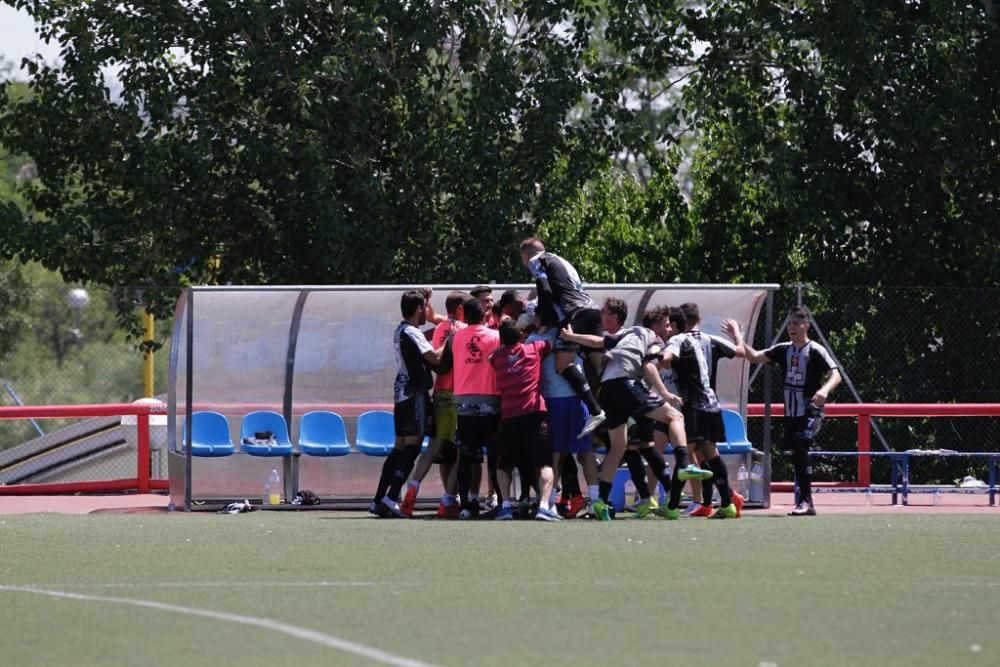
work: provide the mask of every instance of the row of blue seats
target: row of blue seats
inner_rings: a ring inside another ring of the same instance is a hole
[[[290,438],[287,423],[280,413],[269,411],[256,411],[244,415],[241,420],[240,450],[248,455],[269,457],[292,455],[295,451]],[[343,419],[340,415],[327,411],[313,411],[303,415],[300,422],[298,445],[299,453],[315,456],[342,456],[352,453]],[[209,410],[192,413],[192,456],[219,457],[233,455],[236,450],[231,438],[228,420],[224,415]],[[394,445],[394,426],[392,413],[384,411],[372,411],[361,414],[358,419],[356,445],[357,451],[373,456],[386,456]],[[271,432],[272,442],[264,443],[257,441],[256,433]]]
[[[255,411],[241,418],[241,451],[254,456],[286,456],[294,453],[286,421],[280,413],[269,411]],[[343,456],[352,452],[341,415],[327,411],[313,411],[303,415],[300,422],[299,452],[314,456]],[[192,414],[192,456],[216,457],[232,455],[236,451],[231,439],[227,417],[219,413],[206,411]],[[392,413],[385,411],[369,411],[358,416],[356,446],[357,451],[372,456],[386,456],[394,445],[394,425]],[[732,410],[722,410],[728,442],[717,444],[721,454],[748,453],[752,447],[747,437],[745,424],[740,414]],[[257,432],[272,432],[273,444],[262,444],[251,441]]]

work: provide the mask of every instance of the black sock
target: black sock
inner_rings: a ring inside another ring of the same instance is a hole
[[[713,483],[714,482],[719,491],[720,499],[720,507],[728,506],[732,502],[731,493],[731,489],[728,482],[728,471],[720,456],[718,455],[706,462],[707,467],[714,473]]]
[[[564,501],[568,499],[582,494],[578,476],[578,465],[571,454],[565,457],[560,474],[560,478],[562,487],[562,495]]]
[[[457,482],[461,505],[462,509],[469,509],[469,492],[471,484],[472,468],[475,463],[472,457],[467,455],[464,452],[459,454],[457,474]]]
[[[706,479],[701,481],[703,500],[703,504],[707,505],[711,505],[715,489],[715,487],[713,479]]]
[[[605,503],[609,503],[610,494],[612,489],[612,483],[601,480],[599,482],[599,499]]]
[[[404,446],[402,452],[398,458],[397,463],[388,492],[388,497],[399,503],[399,495],[404,484],[412,471],[414,464],[420,453],[421,449],[421,445],[412,445]]]
[[[602,410],[593,393],[590,386],[581,370],[572,364],[565,368],[560,374],[570,385],[576,394],[586,405],[591,415],[599,414]]]
[[[805,451],[799,450],[794,450],[792,454],[792,459],[799,491],[799,498],[800,502],[806,502],[812,505],[811,490],[811,485],[812,469],[809,463],[808,455]]]
[[[688,463],[688,452],[686,446],[674,446],[675,466],[670,487],[670,496],[668,502],[668,509],[678,509],[684,484],[684,481],[679,479],[679,471],[687,467]]]
[[[664,489],[670,488],[671,480],[667,475],[667,468],[665,460],[662,454],[654,447],[640,448],[639,453],[647,462],[658,481],[662,484]]]
[[[380,477],[374,499],[377,504],[384,496],[391,483],[401,451],[395,448],[389,452],[383,465]]]
[[[626,450],[623,457],[629,469],[630,475],[640,499],[644,499],[649,497],[650,493],[646,479],[646,474],[645,465],[638,451],[632,450]]]

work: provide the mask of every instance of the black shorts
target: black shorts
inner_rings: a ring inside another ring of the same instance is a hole
[[[476,416],[468,416],[458,415],[457,428],[456,448],[465,455],[480,461],[482,460],[482,451],[484,447],[489,448],[495,446],[500,415]]]
[[[784,418],[784,438],[786,450],[791,451],[802,448],[808,449],[813,443],[822,426],[824,419],[824,410],[810,405],[806,409],[806,415]]]
[[[600,403],[606,414],[606,422],[609,429],[613,429],[626,423],[630,417],[640,417],[665,404],[665,400],[653,393],[641,382],[628,378],[618,378],[601,383]]]
[[[438,453],[432,461],[433,464],[444,465],[450,465],[455,463],[457,459],[457,451],[455,443],[450,440],[444,440]]]
[[[560,332],[557,336],[552,349],[556,352],[576,352],[580,349],[579,345],[565,341],[562,337],[561,331],[568,323],[576,334],[603,335],[603,328],[600,309],[588,308],[576,311],[560,324]]]
[[[665,434],[669,433],[668,426],[661,422],[640,416],[634,418],[635,424],[634,428],[630,429],[628,441],[630,445],[635,444],[645,444],[653,442],[655,438],[654,432],[659,431]]]
[[[400,402],[394,404],[393,416],[395,433],[396,437],[414,437],[421,438],[435,433],[434,414],[430,397],[427,393],[422,393]]]
[[[528,463],[536,468],[552,465],[552,448],[547,435],[546,412],[535,412],[503,420],[500,424],[500,430],[498,456],[498,468],[509,473],[521,463]]]
[[[684,405],[681,410],[684,417],[685,431],[688,443],[702,442],[721,443],[726,442],[726,435],[721,411],[717,412],[704,411],[688,405]]]

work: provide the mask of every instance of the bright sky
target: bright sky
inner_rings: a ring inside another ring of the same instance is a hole
[[[22,58],[35,53],[41,53],[47,62],[53,62],[58,59],[59,49],[58,43],[46,44],[39,40],[34,30],[34,20],[26,13],[15,9],[5,4],[0,4],[0,57],[14,66],[14,77],[19,78],[25,78],[17,73]]]

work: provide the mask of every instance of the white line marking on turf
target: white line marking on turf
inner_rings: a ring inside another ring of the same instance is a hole
[[[22,584],[26,588],[48,588],[52,587],[67,588],[213,588],[268,587],[297,587],[308,588],[339,587],[363,587],[376,586],[375,582],[329,581],[319,582],[132,582],[110,583],[80,584]]]
[[[0,585],[0,591],[23,592],[63,599],[75,600],[134,606],[190,616],[195,616],[252,626],[274,631],[364,657],[380,663],[401,667],[436,667],[430,663],[403,657],[369,646],[341,638],[319,631],[288,624],[277,620],[243,615],[145,600],[87,595],[63,591],[35,588],[23,586]]]

